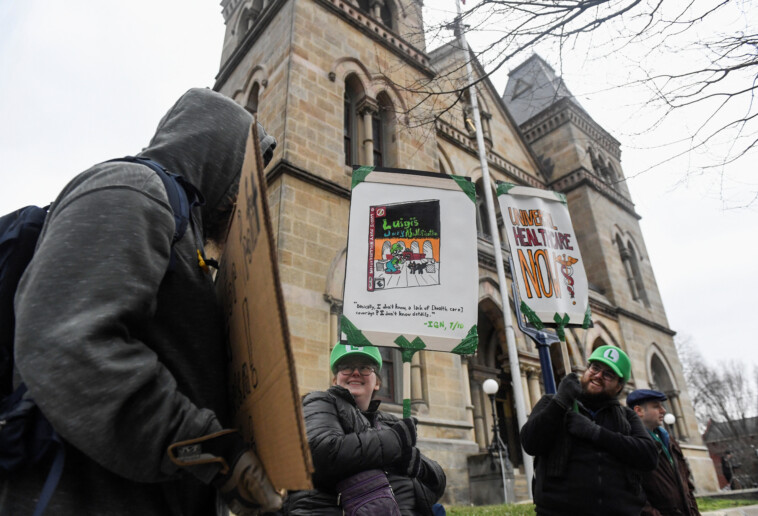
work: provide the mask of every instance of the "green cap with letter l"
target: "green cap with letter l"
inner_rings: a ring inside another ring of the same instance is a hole
[[[337,343],[331,352],[330,361],[330,366],[333,372],[335,372],[335,367],[338,361],[347,356],[358,355],[370,358],[374,362],[378,365],[379,372],[381,371],[382,365],[382,358],[379,349],[375,346],[354,346]]]
[[[588,361],[595,361],[603,363],[607,365],[625,382],[629,381],[631,370],[631,365],[629,357],[621,348],[611,345],[605,345],[597,348],[589,357]]]

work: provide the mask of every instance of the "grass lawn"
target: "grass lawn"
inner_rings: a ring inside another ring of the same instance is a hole
[[[447,515],[458,516],[535,516],[534,506],[530,504],[503,504],[499,505],[479,506],[446,506]]]
[[[447,515],[456,516],[534,516],[535,512],[533,504],[502,504],[500,505],[478,506],[446,506]],[[701,512],[719,510],[741,506],[752,505],[758,505],[758,500],[741,499],[739,500],[712,498],[704,497],[706,498],[697,498],[698,507]]]
[[[700,512],[719,510],[741,506],[750,505],[758,505],[758,500],[738,499],[710,498],[705,497],[701,498],[696,498]]]

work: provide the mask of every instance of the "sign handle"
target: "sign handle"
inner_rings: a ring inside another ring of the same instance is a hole
[[[412,356],[415,351],[408,353],[403,353],[403,418],[407,418],[411,417],[411,364]]]

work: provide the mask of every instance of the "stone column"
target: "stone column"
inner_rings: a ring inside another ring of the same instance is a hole
[[[685,437],[689,437],[686,428],[686,424],[685,424],[683,407],[682,407],[679,395],[679,391],[674,391],[670,394],[668,394],[669,398],[672,402],[672,408],[676,413],[676,420],[675,425],[676,425],[679,438]]]
[[[487,434],[488,430],[486,424],[486,408],[483,404],[484,393],[479,385],[475,384],[472,389],[471,395],[474,400],[473,406],[474,416],[474,424],[476,441],[480,449],[486,449],[488,445]]]
[[[471,424],[473,435],[471,436],[473,441],[476,442],[475,418],[474,413],[475,407],[472,400],[471,384],[468,367],[468,359],[463,356],[460,357],[461,363],[461,384],[464,391],[464,400],[466,404],[466,420]]]
[[[370,6],[371,13],[375,20],[381,22],[381,9],[384,5],[384,0],[372,0]]]
[[[423,393],[422,376],[420,356],[419,351],[413,355],[411,365],[411,399],[412,403],[422,403],[425,401]]]
[[[529,377],[528,381],[529,385],[530,396],[532,404],[532,409],[540,399],[542,395],[539,382],[539,371],[534,368],[529,368]]]
[[[367,165],[373,165],[373,142],[372,119],[373,115],[378,112],[378,103],[373,99],[371,97],[365,96],[359,103],[357,107],[357,113],[363,117],[364,128],[363,135],[363,163]]]
[[[524,397],[525,406],[531,409],[533,406],[531,402],[531,398],[530,393],[528,388],[527,377],[527,371],[523,368],[521,368],[520,374],[522,386],[522,390]],[[531,412],[531,410],[528,411]]]

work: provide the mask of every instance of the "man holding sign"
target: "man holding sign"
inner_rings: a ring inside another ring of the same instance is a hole
[[[567,514],[628,516],[639,515],[645,501],[640,482],[640,472],[655,469],[658,455],[654,443],[637,416],[631,409],[621,406],[617,398],[630,376],[631,366],[629,358],[623,350],[614,346],[601,346],[593,352],[589,359],[589,366],[581,377],[571,373],[562,380],[555,395],[546,394],[534,408],[522,430],[521,437],[524,450],[537,458],[533,490],[537,515],[563,515]]]

